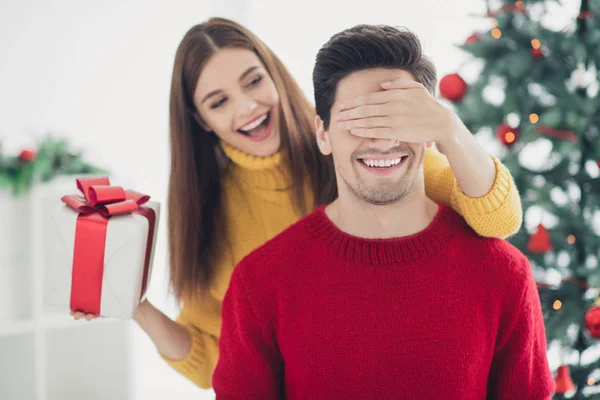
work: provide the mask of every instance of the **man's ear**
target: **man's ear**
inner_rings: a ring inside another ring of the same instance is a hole
[[[329,133],[325,130],[323,121],[318,114],[315,118],[316,138],[318,146],[322,154],[327,156],[332,153],[330,140]]]

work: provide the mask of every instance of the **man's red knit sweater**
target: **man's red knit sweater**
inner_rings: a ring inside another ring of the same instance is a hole
[[[405,238],[372,240],[358,238],[342,232],[329,220],[322,207],[289,228],[244,259],[235,270],[223,304],[219,362],[213,376],[213,385],[218,399],[303,399],[371,399],[468,400],[473,399],[548,400],[554,389],[554,382],[547,362],[545,334],[539,299],[528,261],[519,251],[503,240],[482,238],[473,233],[459,216],[446,206],[441,206],[434,220],[423,232]]]

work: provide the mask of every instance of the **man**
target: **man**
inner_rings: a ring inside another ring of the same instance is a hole
[[[520,399],[534,400],[549,399],[555,388],[546,358],[545,332],[536,288],[527,259],[506,241],[479,237],[448,207],[434,203],[425,196],[422,162],[427,141],[439,141],[446,152],[466,129],[455,115],[434,100],[435,68],[422,54],[420,43],[413,33],[383,26],[361,25],[335,35],[318,53],[313,76],[317,111],[317,139],[322,152],[334,158],[339,196],[333,203],[315,211],[245,258],[235,270],[223,304],[219,362],[212,379],[217,399]]]

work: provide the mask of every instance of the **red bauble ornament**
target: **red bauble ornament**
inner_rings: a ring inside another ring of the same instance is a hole
[[[507,124],[501,124],[496,129],[496,134],[498,138],[504,145],[509,147],[515,144],[519,137],[520,132],[518,128],[513,128]]]
[[[29,149],[25,149],[20,152],[20,153],[18,157],[21,161],[28,162],[34,161],[37,155],[35,151]]]
[[[555,394],[564,394],[571,391],[575,389],[575,386],[573,382],[570,374],[570,370],[568,365],[563,365],[558,368],[557,373],[555,380],[556,387],[555,388]]]
[[[553,249],[553,246],[551,240],[550,235],[547,229],[541,224],[539,224],[535,233],[531,235],[527,247],[529,252],[536,253],[545,253]]]
[[[468,86],[467,84],[461,76],[455,73],[444,76],[440,81],[439,87],[440,89],[440,93],[442,97],[453,102],[457,102],[461,100],[467,92]]]
[[[531,50],[530,48],[530,52],[533,58],[537,60],[538,59],[542,59],[543,57],[543,53],[541,48],[537,48],[537,49],[532,48]]]
[[[597,164],[600,169],[600,160],[599,161],[598,159]]]
[[[477,33],[474,33],[468,37],[467,38],[465,42],[466,45],[471,44],[479,41],[480,37]]]
[[[590,333],[592,337],[600,339],[600,306],[594,305],[585,313],[585,322],[586,326]]]

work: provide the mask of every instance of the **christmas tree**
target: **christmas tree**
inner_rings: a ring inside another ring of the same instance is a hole
[[[600,399],[600,303],[598,299],[600,284],[600,173],[600,102],[598,96],[598,73],[600,61],[600,1],[505,0],[487,3],[490,29],[474,33],[458,46],[469,54],[469,61],[453,74],[447,75],[440,80],[440,95],[453,104],[456,111],[477,139],[498,150],[497,154],[513,174],[522,199],[525,221],[523,228],[508,240],[529,258],[538,286],[546,325],[549,361],[556,378],[556,399]],[[567,15],[573,5],[573,18],[561,27],[548,26],[549,13]]]

